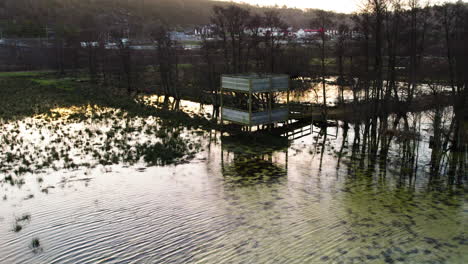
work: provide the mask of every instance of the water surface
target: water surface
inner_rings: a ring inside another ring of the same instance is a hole
[[[99,115],[83,115],[76,119],[67,119],[74,111],[56,109],[60,116],[48,121],[37,117],[3,123],[0,137],[3,141],[1,150],[0,263],[468,263],[468,197],[465,183],[467,174],[459,169],[451,176],[451,152],[434,156],[431,148],[435,116],[442,119],[440,126],[448,132],[453,115],[449,109],[410,114],[404,117],[391,116],[383,120],[367,120],[358,125],[339,122],[337,127],[322,128],[309,125],[298,131],[294,140],[237,138],[217,132],[166,126],[160,119],[129,116],[116,109],[101,109]],[[33,238],[39,238],[40,248],[34,248],[31,244]],[[206,111],[186,104],[195,113]],[[17,223],[23,228],[17,232],[13,231]]]

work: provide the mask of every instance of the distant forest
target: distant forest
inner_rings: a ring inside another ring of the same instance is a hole
[[[324,100],[327,76],[336,76],[341,91],[340,102],[344,102],[343,90],[347,87],[355,92],[354,102],[388,102],[392,100],[410,102],[429,85],[435,94],[445,91],[446,87],[450,87],[451,94],[459,100],[460,110],[468,99],[467,85],[468,55],[468,4],[461,2],[429,6],[422,0],[362,0],[362,8],[357,14],[340,14],[319,10],[305,10],[273,7],[265,8],[243,4],[204,0],[2,0],[0,4],[0,33],[6,39],[0,45],[0,70],[9,71],[47,69],[56,69],[59,74],[87,72],[90,81],[104,87],[126,90],[128,94],[148,89],[177,98],[193,98],[197,101],[216,101],[221,75],[250,72],[287,74],[295,80],[295,88],[310,87],[299,79],[321,83]],[[175,40],[173,31],[190,29],[210,23],[210,30],[193,40]],[[320,29],[314,34],[300,39],[287,33],[288,26]],[[274,32],[261,33],[266,28],[278,30]]]
[[[46,34],[46,26],[72,32],[81,30],[94,21],[104,27],[110,27],[119,21],[129,23],[132,27],[134,33],[140,31],[148,24],[160,23],[181,30],[190,26],[209,24],[214,5],[226,7],[233,3],[228,2],[205,0],[33,0],[1,0],[0,5],[0,32],[7,37],[38,37]],[[253,13],[261,14],[267,11],[276,10],[287,25],[297,28],[308,27],[311,20],[317,16],[318,9],[309,9],[305,10],[283,7],[262,7],[244,4],[237,4],[243,8],[248,9]],[[335,21],[351,23],[351,15],[328,12],[328,16]]]

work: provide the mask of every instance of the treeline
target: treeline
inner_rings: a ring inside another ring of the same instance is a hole
[[[324,30],[299,41],[291,36],[282,33],[289,25],[281,9],[260,9],[229,4],[215,5],[202,16],[206,23],[213,25],[209,34],[202,36],[201,50],[185,50],[181,44],[171,38],[170,32],[178,27],[168,22],[167,18],[185,14],[185,9],[202,2],[193,1],[95,0],[41,0],[37,1],[15,0],[6,0],[1,3],[2,17],[9,16],[8,23],[29,21],[31,25],[50,25],[54,30],[54,39],[42,47],[48,51],[43,53],[40,47],[34,50],[13,46],[4,56],[6,60],[23,61],[24,68],[33,68],[37,61],[46,60],[44,67],[54,66],[60,72],[70,69],[78,70],[86,68],[93,81],[126,88],[130,93],[146,86],[159,87],[164,93],[180,98],[184,92],[193,97],[207,93],[216,94],[219,87],[219,75],[226,73],[254,72],[263,73],[286,73],[294,77],[305,77],[321,84],[324,100],[327,96],[325,88],[328,76],[338,76],[337,81],[341,91],[340,100],[344,102],[343,89],[352,89],[355,103],[399,101],[410,103],[428,85],[436,94],[449,86],[453,95],[466,99],[467,48],[468,7],[461,2],[436,6],[425,6],[421,0],[364,0],[362,12],[349,16],[350,20],[338,20],[328,12],[318,10],[308,18],[308,26]],[[148,50],[134,50],[122,38],[146,39],[155,48]],[[278,32],[261,32],[261,28],[274,28]],[[141,75],[158,76],[151,81]],[[191,12],[196,17],[201,15],[194,8]],[[330,35],[328,29],[336,29],[336,34]],[[173,13],[167,11],[175,7],[181,7]],[[109,49],[108,43],[115,43]],[[89,43],[85,47],[79,43]],[[383,108],[377,104],[376,110]]]
[[[145,31],[145,24],[152,24],[155,20],[170,26],[175,29],[181,29],[210,23],[210,18],[213,6],[227,7],[231,3],[205,0],[82,0],[1,0],[0,5],[0,29],[5,37],[46,37],[46,26],[57,31],[78,32],[86,28],[84,22],[91,18],[104,27],[111,27],[116,26],[125,22],[132,37],[140,37]],[[262,7],[245,4],[236,5],[249,10],[254,13],[260,13],[273,10],[277,11],[287,24],[297,28],[309,26],[310,19],[316,15],[319,10],[311,9],[305,10],[283,7]],[[330,17],[337,21],[350,21],[350,15],[329,12]]]
[[[203,49],[206,55],[218,56],[217,65],[222,64],[224,73],[259,72],[287,73],[292,76],[310,77],[321,81],[324,88],[327,76],[338,76],[338,83],[342,88],[349,87],[355,92],[355,101],[387,101],[392,100],[410,102],[429,84],[434,93],[441,92],[444,86],[448,86],[454,95],[460,95],[466,85],[467,68],[468,5],[461,3],[425,7],[420,0],[367,0],[363,10],[352,17],[353,22],[350,26],[347,21],[337,22],[330,18],[327,12],[319,11],[315,17],[310,19],[309,26],[324,30],[299,41],[288,35],[279,33],[260,34],[260,28],[277,28],[280,33],[288,26],[278,11],[267,11],[262,14],[255,13],[238,6],[222,7],[218,6],[213,9],[212,21],[216,41],[204,41]],[[336,28],[336,33],[332,35],[325,29]],[[204,61],[208,64],[214,62],[208,58]]]

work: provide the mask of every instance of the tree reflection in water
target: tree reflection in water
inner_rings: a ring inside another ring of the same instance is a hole
[[[287,175],[287,166],[288,144],[284,139],[273,138],[277,142],[270,144],[263,144],[260,142],[253,143],[245,138],[233,137],[222,137],[221,155],[222,171],[226,184],[230,186],[248,186],[263,183],[270,184],[278,181]]]
[[[351,151],[349,158],[348,176],[353,176],[357,173],[372,176],[386,177],[388,173],[397,178],[399,186],[407,185],[414,186],[416,178],[420,176],[427,181],[430,188],[439,188],[445,185],[461,185],[467,178],[466,170],[467,162],[467,146],[464,134],[457,127],[458,121],[451,108],[440,108],[421,113],[408,113],[391,115],[368,119],[354,124],[342,123],[341,128],[341,140],[337,162],[337,171],[342,165],[344,149],[351,143]],[[353,135],[349,136],[349,126],[353,127]],[[326,135],[321,143],[315,142],[323,148]]]
[[[335,159],[337,173],[344,165],[347,170],[346,177],[359,177],[363,176],[378,179],[384,179],[388,177],[395,180],[397,188],[404,187],[415,188],[417,184],[426,186],[431,189],[438,189],[454,185],[461,185],[466,181],[467,151],[465,136],[466,131],[462,133],[461,129],[457,128],[458,120],[452,109],[442,107],[430,111],[410,113],[405,113],[377,116],[355,122],[338,122],[336,127],[314,127],[313,140],[309,153],[317,163],[318,174],[325,168],[330,166],[330,159],[325,159],[326,155],[332,153]],[[265,183],[287,175],[288,150],[292,147],[287,145],[282,146],[277,144],[278,138],[241,140],[234,137],[222,137],[222,159],[223,173],[227,182],[240,185],[245,184]],[[265,144],[257,143],[261,139]],[[283,160],[286,164],[280,165]]]

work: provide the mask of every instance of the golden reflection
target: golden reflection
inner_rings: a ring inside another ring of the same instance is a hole
[[[139,98],[140,102],[146,105],[158,108],[159,109],[166,109],[171,110],[182,111],[190,115],[199,115],[203,116],[210,117],[213,112],[213,106],[201,103],[188,100],[177,100],[171,97],[167,97],[158,95],[147,95]]]
[[[104,114],[116,114],[121,112],[121,110],[115,108],[93,105],[87,104],[89,105],[78,106],[62,107],[58,107],[50,109],[48,113],[39,114],[34,116],[35,119],[51,119],[49,118],[58,119],[67,119],[80,117],[84,118],[88,118],[92,117],[97,114],[99,115]],[[122,113],[122,115],[123,116],[126,114]]]

